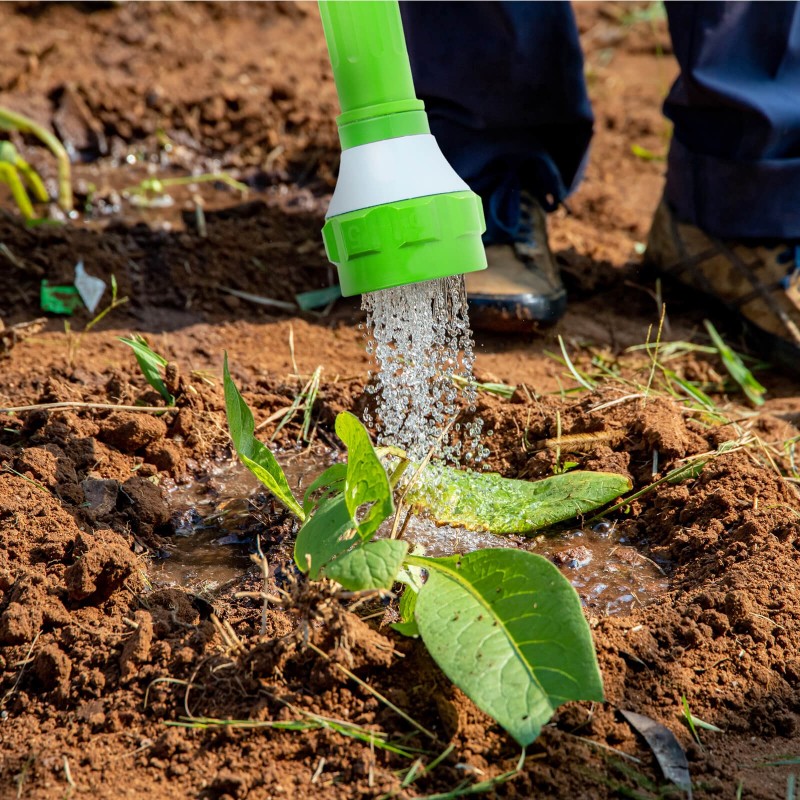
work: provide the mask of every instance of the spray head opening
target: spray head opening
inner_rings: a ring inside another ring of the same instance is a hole
[[[481,200],[455,173],[441,154],[433,136],[428,134],[390,139],[346,150],[343,154],[338,184],[332,198],[322,233],[328,257],[337,266],[343,295],[348,296],[483,269],[487,265],[481,237],[485,227]]]

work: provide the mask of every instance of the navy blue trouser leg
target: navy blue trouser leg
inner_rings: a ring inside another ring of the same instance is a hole
[[[667,200],[680,218],[722,238],[800,239],[800,4],[793,2],[666,2],[674,53],[682,70],[664,105],[664,112],[675,124],[669,156],[666,191]]]
[[[591,135],[593,119],[584,83],[582,54],[572,10],[568,2],[412,2],[400,3],[417,93],[426,103],[432,128],[444,153],[457,172],[483,197],[487,213],[487,238],[495,241],[509,238],[517,224],[519,189],[530,189],[545,207],[553,209],[577,183]]]
[[[447,158],[486,202],[488,234],[495,239],[514,226],[514,200],[520,188],[531,190],[547,208],[562,199],[577,184],[591,135],[592,116],[584,84],[580,45],[570,6],[560,2],[413,2],[401,4],[417,90],[429,108],[432,127]],[[667,2],[672,43],[682,71],[663,108],[675,126],[668,164],[666,196],[680,218],[722,238],[800,239],[800,2]]]

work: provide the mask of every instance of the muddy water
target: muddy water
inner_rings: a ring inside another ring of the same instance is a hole
[[[254,476],[236,460],[214,465],[203,478],[190,484],[177,486],[169,491],[174,531],[168,555],[151,563],[150,580],[163,585],[179,585],[197,590],[213,591],[228,582],[236,579],[251,566],[250,554],[255,552],[255,538],[259,529],[263,530],[269,523],[260,510],[269,495]],[[335,459],[335,454],[323,448],[313,451],[287,451],[275,453],[295,496],[302,497],[305,487]]]
[[[467,552],[490,547],[513,547],[533,552],[548,558],[558,566],[578,592],[585,606],[603,615],[624,613],[653,599],[668,589],[669,581],[661,567],[626,544],[614,526],[607,522],[601,522],[593,527],[531,537],[517,535],[503,536],[446,526],[437,526],[432,520],[422,517],[413,517],[406,528],[405,538],[422,546],[428,556],[440,556]]]
[[[611,523],[603,522],[591,527],[532,537],[496,535],[447,526],[438,526],[430,519],[417,515],[408,522],[403,538],[422,547],[427,555],[442,556],[491,547],[512,547],[540,554],[556,563],[578,592],[585,606],[601,615],[625,613],[656,598],[668,589],[669,581],[661,567],[628,545]],[[251,566],[250,555],[254,550],[256,533],[268,524],[259,511],[267,494],[247,469],[233,461],[213,467],[201,481],[172,489],[170,494],[174,513],[175,532],[170,555],[152,564],[151,578],[155,583],[182,586],[210,592],[235,579]],[[276,455],[296,496],[301,496],[306,486],[327,466],[335,460],[335,454],[321,448],[314,452],[283,452]]]

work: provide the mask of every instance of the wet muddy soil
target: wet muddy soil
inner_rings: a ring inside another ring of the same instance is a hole
[[[432,518],[417,514],[402,523],[404,539],[432,558],[466,553],[485,548],[520,548],[549,558],[563,570],[587,608],[606,615],[629,612],[666,592],[669,587],[667,562],[661,565],[630,546],[616,524],[605,521],[569,530],[554,529],[529,536],[517,535],[503,536],[437,524]],[[159,585],[195,587],[213,596],[229,581],[236,581],[250,563],[252,554],[257,552],[262,529],[260,510],[267,498],[259,481],[237,461],[204,466],[202,478],[168,490],[167,498],[171,511],[172,534],[167,540],[163,554],[149,565],[150,580]],[[301,450],[278,453],[278,460],[296,497],[338,457],[336,453],[318,450],[314,453]],[[379,528],[377,538],[391,534],[392,519]]]
[[[31,115],[64,138],[74,156],[78,214],[64,225],[24,228],[7,195],[0,192],[0,407],[5,409],[0,438],[0,798],[20,798],[401,798],[436,796],[515,770],[519,748],[444,678],[416,641],[397,637],[387,625],[394,607],[341,596],[331,586],[309,586],[290,568],[294,521],[265,493],[227,492],[218,465],[231,462],[220,380],[223,351],[267,441],[313,371],[322,366],[321,389],[312,409],[311,447],[329,453],[338,447],[332,424],[338,411],[363,412],[368,365],[356,302],[304,312],[253,302],[228,290],[293,304],[297,293],[331,284],[318,232],[336,169],[335,97],[315,8],[307,4],[16,4],[0,6],[7,55],[0,66],[0,103]],[[608,519],[614,529],[572,538],[551,553],[579,584],[584,569],[658,567],[649,599],[612,608],[601,598],[585,603],[605,683],[606,703],[565,705],[528,751],[520,773],[486,791],[497,798],[591,798],[671,796],[652,754],[618,713],[621,708],[643,713],[671,728],[687,752],[696,797],[783,798],[800,752],[800,515],[795,448],[800,432],[800,385],[769,366],[757,373],[768,390],[765,406],[750,408],[713,352],[688,348],[662,350],[665,367],[709,393],[715,408],[695,409],[637,347],[653,337],[661,289],[668,305],[663,340],[707,345],[701,321],[709,310],[641,272],[638,254],[662,187],[663,161],[633,156],[632,144],[663,156],[669,133],[658,108],[675,70],[664,23],[640,5],[579,4],[577,10],[598,129],[585,182],[565,209],[551,216],[551,237],[571,293],[570,311],[557,328],[535,337],[476,336],[477,378],[518,387],[509,400],[480,392],[477,409],[493,432],[489,467],[512,478],[544,478],[565,464],[623,472],[641,490],[695,456],[708,457],[702,472],[678,482],[663,481]],[[68,283],[79,259],[90,274],[116,281],[126,302],[85,335],[86,311],[65,320],[40,313],[40,282]],[[217,183],[172,190],[172,206],[135,204],[130,190],[149,175],[164,178],[225,169],[249,186],[247,195]],[[117,336],[141,332],[170,363],[166,379],[176,405],[166,410]],[[333,718],[401,745],[392,753],[319,723]],[[559,333],[577,366],[599,382],[592,392],[581,389],[557,357]],[[52,186],[55,166],[30,140],[12,137]],[[286,453],[302,448],[300,414],[281,429],[274,443]],[[217,575],[200,557],[204,535],[209,547],[240,553]],[[265,555],[269,594],[285,593],[262,614],[263,566],[250,559],[256,537]],[[694,716],[718,727],[694,740],[683,719],[684,696]],[[426,766],[445,751],[441,762],[409,783],[408,772],[418,755]],[[739,331],[723,318],[713,318],[733,346],[743,348]],[[428,738],[369,690],[375,690],[432,734]],[[580,538],[599,540],[588,566]],[[268,727],[301,720],[303,731]],[[249,721],[247,727],[199,720]]]

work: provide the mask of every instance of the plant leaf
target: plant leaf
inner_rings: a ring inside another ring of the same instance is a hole
[[[357,527],[362,539],[367,540],[374,534],[378,527],[394,510],[391,490],[385,470],[376,453],[365,428],[355,416],[347,411],[337,415],[335,425],[337,434],[347,447],[348,455],[344,494],[348,510]],[[366,511],[358,514],[366,506]]]
[[[318,579],[321,568],[336,556],[344,552],[353,544],[355,527],[342,494],[337,494],[326,498],[318,504],[313,514],[307,518],[299,531],[295,542],[294,553],[295,562],[300,570],[308,573],[311,579]]]
[[[603,506],[631,489],[631,483],[625,476],[605,472],[571,471],[534,482],[505,478],[496,473],[483,473],[459,470],[437,464],[426,468],[405,497],[416,509],[425,509],[438,523],[462,526],[470,530],[485,530],[497,533],[527,533],[577,516]]]
[[[234,447],[242,462],[270,492],[301,520],[305,520],[305,513],[293,495],[282,469],[269,449],[254,437],[254,419],[252,413],[231,378],[226,353],[223,366],[224,390],[229,430]]]
[[[161,376],[161,371],[168,363],[164,357],[152,350],[144,338],[137,334],[130,338],[116,337],[122,342],[131,347],[141,370],[149,385],[158,391],[167,404],[171,406],[175,404],[175,398],[169,393]]]
[[[360,542],[352,549],[340,555],[325,565],[322,571],[325,576],[340,583],[345,589],[352,591],[362,591],[370,589],[391,589],[408,549],[408,543],[400,540],[381,539],[364,543]]]
[[[324,489],[325,491],[323,497],[316,498],[316,505],[325,497],[343,491],[344,483],[346,477],[347,467],[347,463],[335,463],[326,469],[322,474],[317,477],[307,489],[304,496],[303,505],[304,511],[308,514],[315,504],[314,494]]]
[[[406,636],[419,636],[419,629],[414,617],[414,613],[418,596],[418,592],[411,585],[407,585],[399,601],[398,608],[402,622],[392,624],[391,627],[398,632]]]
[[[361,542],[368,541],[382,521],[392,513],[393,505],[391,492],[385,470],[375,452],[366,430],[354,415],[344,412],[336,417],[336,431],[348,449],[347,464],[334,464],[310,485],[304,499],[304,509],[308,514],[316,499],[316,508],[300,530],[295,545],[295,562],[302,571],[308,570],[310,578],[316,579],[324,566],[327,575],[345,585],[345,581],[356,582],[361,579],[370,584],[368,588],[379,588],[370,583],[378,580],[379,570],[375,554],[389,552],[380,548],[369,553],[368,563],[363,563],[365,558],[344,553],[355,543],[350,531],[357,531]],[[344,559],[338,566],[328,565],[333,559]],[[323,497],[313,498],[314,492],[324,491]],[[393,579],[400,567],[401,557],[391,577]],[[371,568],[377,571],[369,578]],[[365,514],[363,506],[368,506]]]
[[[438,559],[409,556],[408,563],[427,568],[430,574],[416,601],[415,617],[425,645],[444,673],[482,709],[500,723],[523,747],[533,742],[558,705],[571,700],[603,700],[602,682],[589,631],[576,591],[553,564],[539,555],[508,549],[485,549],[465,555]]]

